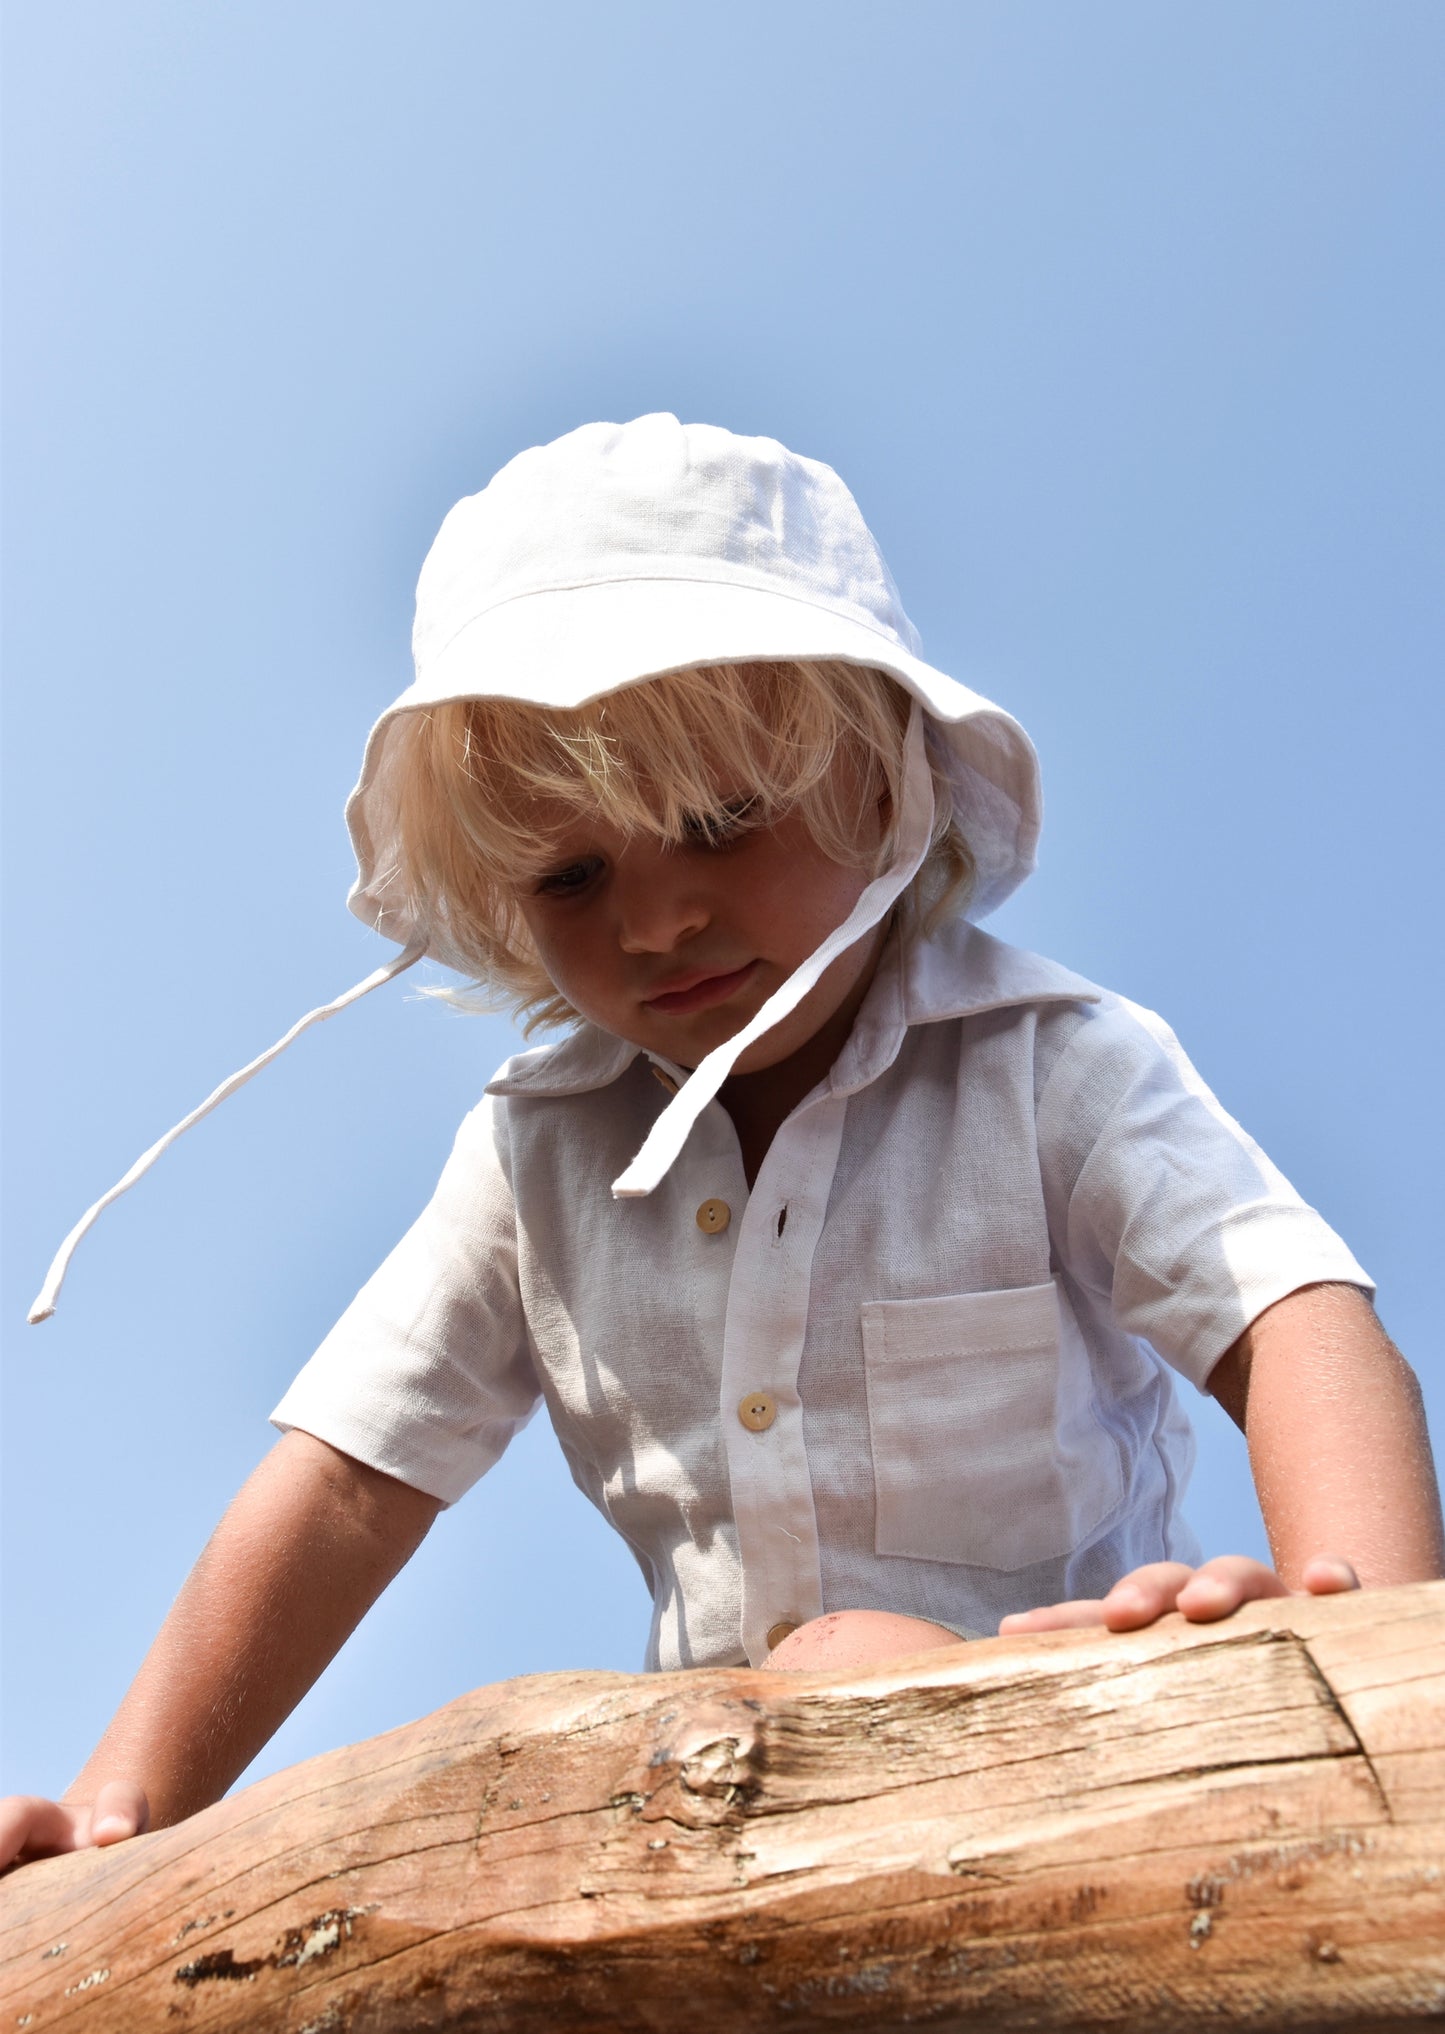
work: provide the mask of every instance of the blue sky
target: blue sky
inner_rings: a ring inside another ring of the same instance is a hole
[[[425,1198],[457,1122],[511,1042],[504,1022],[451,1016],[398,985],[326,1027],[183,1143],[87,1242],[53,1322],[22,1320],[53,1247],[83,1207],[222,1075],[384,956],[342,907],[351,865],[340,814],[370,720],[405,682],[412,584],[441,514],[517,450],[587,420],[659,409],[774,436],[839,468],[881,540],[930,658],[1016,710],[1041,747],[1048,807],[1041,872],[992,925],[1165,1012],[1208,1079],[1376,1274],[1383,1317],[1424,1377],[1437,1435],[1445,1424],[1445,1374],[1432,1273],[1439,1253],[1441,713],[1443,12],[1430,0],[1094,0],[731,1],[730,6],[279,0],[12,0],[6,11],[5,657],[4,1784],[56,1790],[85,1756],[217,1514],[271,1439],[265,1415],[320,1335]],[[646,1628],[642,1583],[536,1423],[491,1478],[450,1514],[257,1769],[401,1722],[484,1680],[562,1666],[636,1667]],[[1192,1513],[1211,1549],[1260,1545],[1242,1445],[1193,1393],[1203,1439]]]

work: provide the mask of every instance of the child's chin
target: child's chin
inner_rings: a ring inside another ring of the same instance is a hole
[[[739,1013],[730,1010],[706,1012],[690,1020],[679,1020],[667,1029],[667,1035],[650,1037],[647,1046],[690,1071],[710,1052],[727,1043],[749,1020],[752,1010]],[[782,1055],[771,1049],[771,1040],[764,1038],[746,1051],[733,1069],[733,1073],[760,1070]]]
[[[776,1039],[770,1035],[759,1040],[741,1055],[731,1071],[735,1075],[744,1075],[764,1071],[779,1064],[790,1056],[794,1046],[783,1040]],[[741,1026],[741,1021],[728,1036],[733,1035]]]

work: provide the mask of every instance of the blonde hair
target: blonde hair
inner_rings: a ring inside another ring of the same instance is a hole
[[[475,979],[471,992],[432,991],[465,1007],[510,1008],[532,1030],[576,1021],[576,1014],[544,972],[518,907],[519,892],[545,866],[556,835],[538,825],[537,806],[592,814],[625,833],[677,844],[735,821],[738,787],[746,787],[750,817],[765,826],[795,810],[822,851],[836,862],[877,872],[893,857],[895,827],[891,819],[877,847],[860,844],[858,786],[870,801],[886,790],[890,814],[899,811],[909,695],[882,670],[834,660],[713,664],[640,681],[576,709],[561,711],[497,697],[452,702],[407,714],[397,729],[399,879]],[[912,887],[913,902],[928,926],[962,904],[973,877],[973,859],[954,815],[951,786],[934,757],[935,823],[931,850]]]

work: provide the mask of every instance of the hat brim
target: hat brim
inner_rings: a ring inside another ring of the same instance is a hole
[[[354,914],[385,936],[405,946],[426,929],[397,881],[398,841],[394,732],[403,715],[452,701],[502,697],[557,710],[575,709],[609,693],[674,671],[723,662],[835,659],[883,669],[918,699],[932,719],[947,760],[958,816],[976,863],[968,915],[980,918],[1003,902],[1033,869],[1042,811],[1038,764],[1032,744],[1017,721],[997,705],[920,659],[888,632],[844,614],[763,586],[683,578],[627,578],[520,595],[476,617],[448,643],[372,727],[359,779],[345,810],[359,871],[347,902]],[[432,958],[456,966],[439,936],[428,943]]]

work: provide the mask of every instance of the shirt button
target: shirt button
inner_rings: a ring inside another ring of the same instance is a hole
[[[729,1226],[731,1215],[730,1208],[726,1202],[717,1198],[708,1198],[697,1209],[695,1220],[699,1229],[708,1234],[722,1233]]]
[[[743,1425],[749,1430],[755,1432],[766,1431],[774,1422],[777,1412],[776,1400],[766,1391],[757,1391],[746,1395],[738,1404],[738,1415]]]
[[[775,1650],[782,1642],[793,1634],[799,1627],[794,1623],[784,1619],[772,1626],[766,1634],[766,1641],[769,1651]]]

